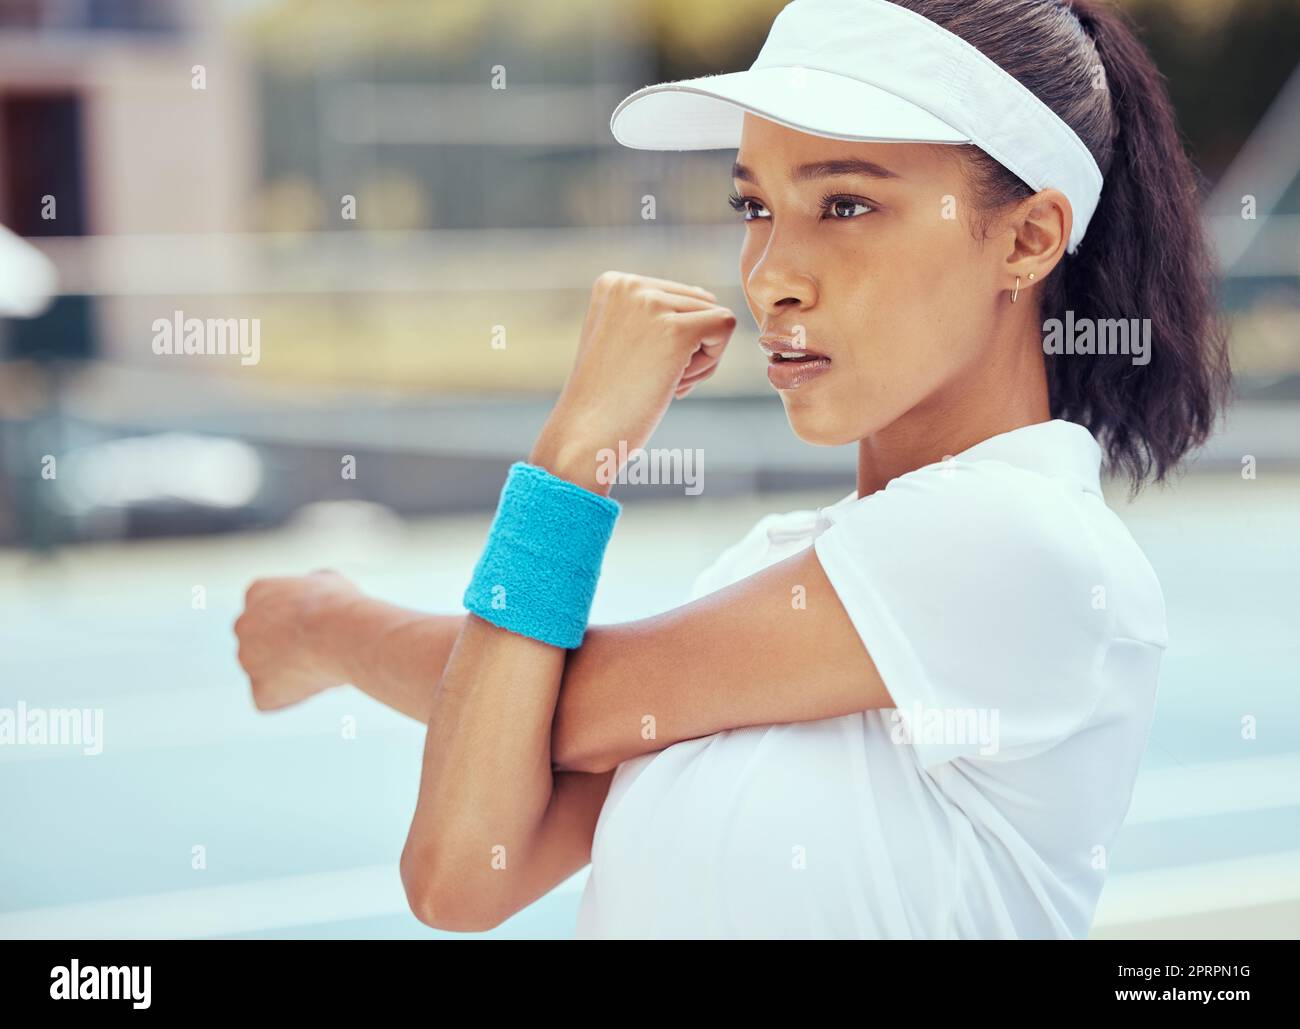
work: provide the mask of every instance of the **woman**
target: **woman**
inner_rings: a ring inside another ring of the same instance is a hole
[[[1167,641],[1163,601],[1154,572],[1101,495],[1101,460],[1138,487],[1164,477],[1212,431],[1230,379],[1189,167],[1158,75],[1127,26],[1097,0],[796,0],[782,11],[750,71],[641,89],[615,111],[614,132],[627,145],[677,149],[738,145],[732,204],[745,221],[741,284],[793,432],[810,445],[858,444],[857,490],[822,509],[765,518],[703,574],[685,607],[626,625],[585,625],[604,544],[618,511],[599,455],[640,448],[672,401],[712,374],[737,319],[703,288],[613,272],[596,282],[574,368],[527,461],[513,467],[461,617],[424,616],[367,599],[334,573],[255,582],[236,628],[258,708],[278,708],[347,681],[429,724],[420,793],[400,868],[413,911],[429,925],[470,932],[495,926],[592,861],[577,928],[580,936],[773,937],[1086,937],[1153,716],[1159,662]],[[1121,347],[1096,342],[1133,318],[1140,327]]]

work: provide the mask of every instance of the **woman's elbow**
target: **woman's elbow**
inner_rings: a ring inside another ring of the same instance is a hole
[[[557,736],[553,741],[551,759],[553,771],[568,772],[595,773],[602,770],[595,767],[600,762],[594,754],[584,751],[574,744]]]
[[[466,888],[464,878],[439,873],[439,862],[420,852],[408,849],[403,852],[400,864],[401,877],[410,911],[421,923],[439,930],[462,933],[485,932],[502,924],[512,914],[487,898],[475,896],[474,891]]]
[[[585,751],[576,747],[565,747],[557,748],[553,746],[551,759],[553,772],[574,772],[592,774],[599,774],[612,769],[618,763],[592,751]]]
[[[594,774],[605,771],[617,764],[608,762],[599,743],[599,728],[594,717],[584,715],[566,703],[562,692],[553,720],[551,743],[551,761],[553,770]]]

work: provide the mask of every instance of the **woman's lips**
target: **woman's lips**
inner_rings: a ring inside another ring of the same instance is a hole
[[[759,339],[759,346],[768,358],[768,378],[772,385],[779,390],[799,388],[829,370],[832,362],[830,358],[807,346],[807,341],[777,332],[765,332]]]
[[[795,389],[820,376],[830,369],[831,359],[821,355],[811,354],[795,359],[785,359],[776,354],[769,356],[768,373],[769,382],[778,390]]]

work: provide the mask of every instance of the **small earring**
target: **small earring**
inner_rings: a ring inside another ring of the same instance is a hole
[[[1017,303],[1020,284],[1020,278],[1017,276],[1016,285],[1011,298],[1011,303]],[[1034,281],[1037,273],[1029,273],[1028,278],[1030,282]]]

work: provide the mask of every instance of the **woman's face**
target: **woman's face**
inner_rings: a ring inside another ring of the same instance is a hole
[[[746,225],[740,267],[746,299],[764,342],[775,350],[803,350],[830,360],[769,369],[796,435],[810,444],[841,445],[872,435],[913,411],[942,410],[980,377],[981,364],[994,360],[996,303],[1005,302],[1006,265],[972,231],[958,155],[937,145],[847,142],[811,136],[746,113],[734,184]],[[795,347],[768,340],[768,334],[794,339]],[[833,162],[866,162],[862,169]]]

